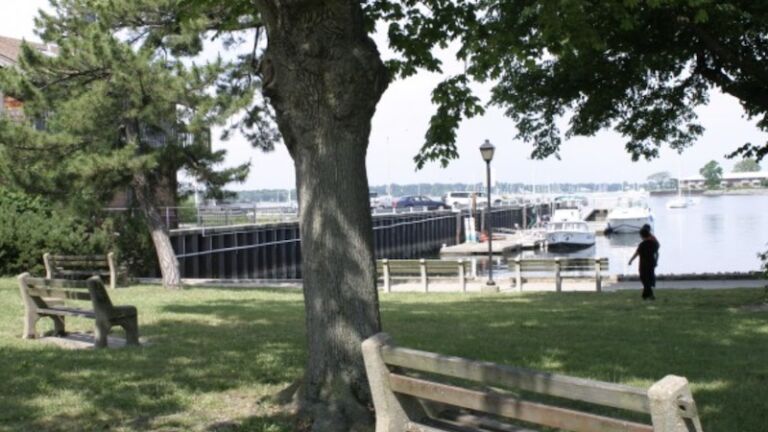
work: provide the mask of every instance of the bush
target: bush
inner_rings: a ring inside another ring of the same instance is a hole
[[[129,210],[112,216],[105,222],[104,227],[113,233],[119,263],[127,267],[130,274],[136,276],[153,276],[158,274],[157,255],[147,225],[137,213]]]
[[[28,271],[36,275],[44,275],[44,269],[42,256],[45,251],[62,254],[91,254],[104,253],[109,250],[113,242],[107,231],[81,218],[74,217],[71,213],[54,207],[42,199],[21,193],[0,188],[0,275],[10,275]]]

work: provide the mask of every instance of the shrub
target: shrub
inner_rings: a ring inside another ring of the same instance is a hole
[[[111,215],[103,227],[113,233],[115,246],[120,264],[126,266],[130,274],[136,276],[152,276],[158,274],[157,255],[147,225],[136,212],[130,210]]]
[[[0,274],[9,275],[29,271],[36,275],[44,274],[42,255],[47,251],[63,254],[90,254],[103,253],[111,248],[112,240],[107,231],[86,220],[74,216],[66,210],[56,208],[42,199],[22,193],[0,188]]]

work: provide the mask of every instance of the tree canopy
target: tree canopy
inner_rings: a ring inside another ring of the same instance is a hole
[[[713,160],[703,166],[698,172],[704,177],[706,186],[709,188],[719,188],[723,173],[723,170],[719,163]]]
[[[433,92],[433,100],[438,106],[417,159],[419,166],[432,159],[446,163],[456,155],[455,134],[461,118],[480,115],[487,104],[504,108],[517,127],[517,137],[534,144],[533,157],[557,156],[562,139],[577,135],[589,136],[610,127],[628,139],[624,145],[633,159],[657,157],[662,144],[680,150],[693,144],[703,132],[694,108],[707,103],[710,90],[715,87],[739,100],[747,116],[757,118],[757,126],[768,133],[768,7],[765,2],[742,1],[684,0],[606,2],[595,0],[531,1],[419,2],[382,0],[371,2],[377,15],[389,22],[390,42],[403,58],[389,63],[400,76],[414,73],[416,67],[439,71],[440,63],[431,49],[455,40],[459,45],[458,58],[466,62],[466,71],[443,81]],[[768,151],[768,144],[745,143],[733,153],[760,160]],[[491,100],[479,101],[469,84],[473,80],[492,83]],[[563,133],[560,124],[567,124]]]
[[[4,91],[23,101],[26,118],[43,120],[44,127],[38,127],[32,122],[0,117],[0,178],[27,191],[45,195],[93,211],[108,204],[118,192],[131,191],[138,209],[144,212],[155,239],[163,275],[167,276],[163,263],[162,250],[170,266],[176,261],[157,210],[165,198],[165,205],[172,205],[177,192],[176,172],[183,169],[198,181],[204,183],[211,194],[220,194],[222,186],[231,180],[243,180],[248,170],[247,164],[219,171],[215,166],[223,161],[224,151],[212,151],[210,144],[210,126],[223,118],[216,111],[221,103],[208,92],[219,78],[224,65],[217,61],[203,67],[187,67],[179,60],[133,44],[113,33],[104,10],[89,8],[89,0],[71,0],[57,3],[56,15],[43,15],[38,24],[44,39],[57,45],[58,53],[50,57],[24,45],[18,68],[4,69],[0,77]],[[171,279],[164,278],[167,285],[177,286],[179,282],[177,270]]]
[[[757,172],[761,170],[761,166],[755,159],[751,158],[745,158],[735,164],[733,168],[733,172]]]

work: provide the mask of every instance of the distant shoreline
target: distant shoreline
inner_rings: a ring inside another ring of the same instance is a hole
[[[684,194],[688,195],[719,196],[724,195],[749,196],[768,195],[768,188],[745,188],[743,189],[722,189],[699,191],[685,191]],[[666,190],[664,191],[651,191],[649,192],[651,196],[668,196],[677,195],[677,190]]]
[[[768,195],[768,188],[750,188],[746,189],[735,189],[713,190],[708,190],[703,192],[704,197],[705,196],[734,195]]]

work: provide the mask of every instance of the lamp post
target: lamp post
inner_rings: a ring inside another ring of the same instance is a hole
[[[492,259],[492,221],[491,212],[492,208],[491,199],[491,173],[490,164],[494,155],[495,147],[486,139],[480,147],[480,151],[483,159],[486,163],[487,173],[487,196],[488,200],[487,207],[487,213],[485,226],[487,227],[488,237],[488,280],[486,284],[486,291],[496,292],[495,282],[493,280],[493,272],[492,268],[493,264]]]

